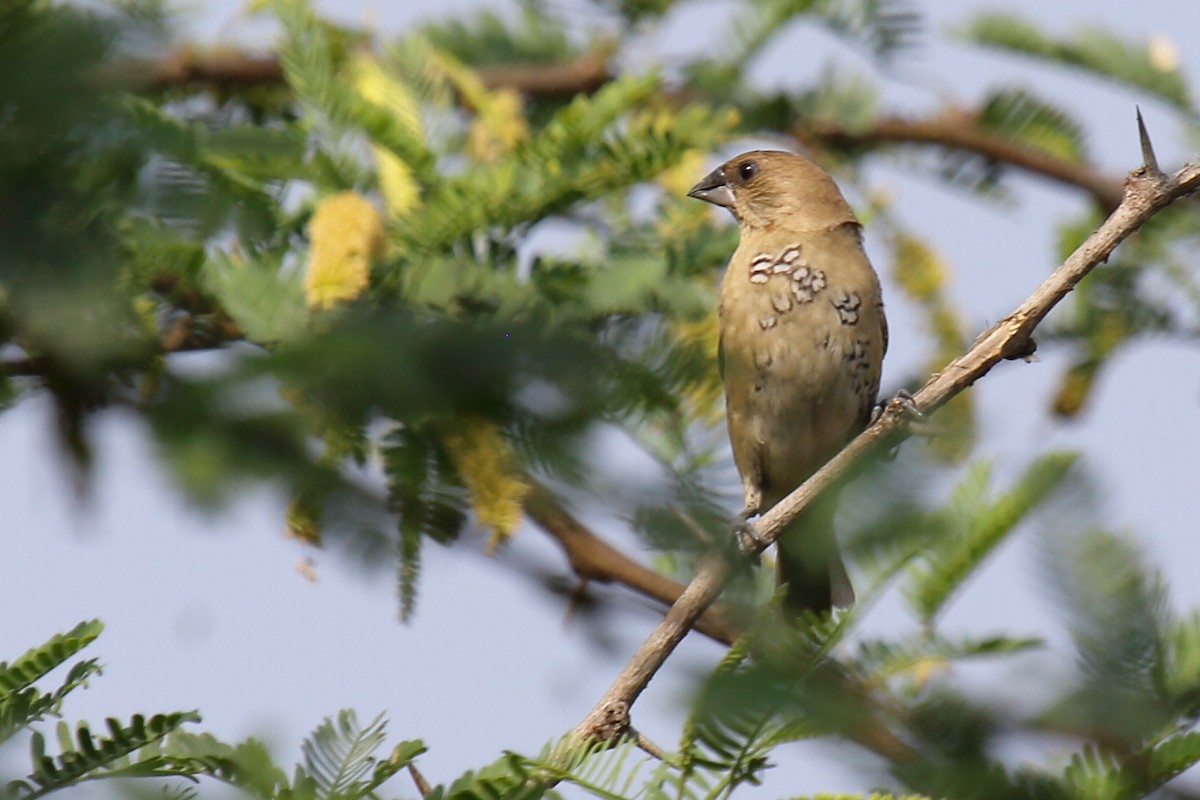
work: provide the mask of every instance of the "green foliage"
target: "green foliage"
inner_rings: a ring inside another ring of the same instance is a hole
[[[460,492],[451,493],[447,488],[459,486],[452,466],[441,442],[431,433],[401,427],[390,434],[383,450],[385,469],[389,477],[389,503],[399,517],[400,547],[399,593],[401,618],[406,620],[412,614],[416,595],[416,583],[420,570],[420,547],[423,538],[428,537],[446,544],[456,537],[465,522],[466,501]]]
[[[907,0],[841,0],[819,4],[818,12],[825,23],[833,30],[853,41],[861,42],[877,58],[888,59],[901,50],[914,46],[921,31],[922,20],[916,6]]]
[[[1069,38],[1056,39],[1043,33],[1040,27],[1015,15],[995,12],[977,15],[965,28],[963,34],[969,41],[1040,58],[1052,63],[1070,65],[1087,71],[1095,75],[1152,93],[1184,113],[1193,114],[1194,110],[1183,75],[1175,65],[1156,63],[1151,45],[1144,42],[1132,43],[1109,31],[1096,27],[1082,28]]]
[[[469,19],[449,19],[430,24],[421,29],[421,33],[434,48],[451,54],[461,61],[477,66],[512,63],[527,64],[562,60],[572,55],[572,49],[562,21],[537,2],[526,0],[521,3],[520,15],[515,24],[490,10],[483,10]]]
[[[303,140],[292,129],[264,129],[258,126],[239,125],[217,130],[195,121],[183,120],[143,98],[122,98],[122,108],[132,127],[142,135],[147,146],[165,160],[154,165],[155,186],[143,212],[170,225],[181,226],[190,236],[202,239],[219,234],[231,224],[243,238],[253,240],[272,234],[278,199],[272,179],[295,168],[302,154]]]
[[[1086,406],[1105,366],[1113,356],[1142,336],[1169,336],[1190,337],[1200,305],[1200,292],[1189,270],[1182,268],[1188,257],[1183,253],[1200,239],[1200,229],[1194,214],[1168,212],[1150,222],[1139,236],[1121,248],[1108,264],[1099,266],[1068,300],[1046,329],[1046,336],[1066,346],[1072,354],[1072,366],[1064,376],[1053,406],[1054,412],[1066,417],[1077,416]],[[1100,222],[1098,213],[1090,212],[1061,226],[1059,253],[1073,250]]]
[[[1111,753],[1090,747],[1074,755],[1063,776],[1064,783],[1075,796],[1089,800],[1118,800],[1144,796],[1200,761],[1200,735],[1192,731],[1169,736],[1160,743],[1146,748],[1127,761],[1123,761]]]
[[[58,755],[47,754],[46,735],[32,727],[49,715],[59,716],[65,698],[100,672],[97,660],[89,659],[77,662],[69,669],[62,685],[52,692],[42,692],[34,684],[93,642],[103,630],[102,622],[94,620],[81,623],[66,633],[58,634],[11,662],[0,662],[0,742],[24,732],[29,732],[30,771],[22,778],[4,783],[2,791],[5,798],[35,798],[63,788],[101,777],[110,778],[126,776],[161,776],[177,774],[165,760],[152,756],[133,758],[186,723],[199,721],[199,716],[193,712],[133,716],[127,724],[111,717],[105,721],[107,735],[93,734],[88,724],[81,724],[72,729],[65,721],[57,725]]]
[[[275,343],[296,339],[303,334],[308,316],[298,275],[281,270],[277,256],[268,256],[261,260],[242,259],[235,261],[227,257],[215,256],[206,261],[201,277],[202,285],[207,288],[230,316],[239,323],[248,337],[260,342]]]
[[[639,757],[637,742],[628,736],[611,743],[577,741],[569,735],[547,745],[535,758],[509,753],[503,763],[517,775],[521,775],[525,784],[517,789],[514,796],[531,798],[547,794],[560,798],[560,793],[549,788],[561,783],[577,788],[589,795],[607,800],[642,797],[649,787],[634,788],[652,760],[643,753]],[[648,785],[652,786],[662,776],[660,771],[650,770]],[[480,796],[471,792],[470,797]]]
[[[680,748],[680,772],[676,779],[679,797],[712,796],[731,791],[742,783],[758,783],[762,771],[770,766],[766,757],[770,750],[769,738],[781,730],[776,712],[778,699],[772,690],[776,688],[777,681],[758,683],[746,661],[752,646],[752,639],[744,638],[734,644],[718,665],[694,705],[692,713],[685,725]],[[728,703],[731,696],[736,697],[737,703]],[[703,794],[694,794],[697,786]]]
[[[87,724],[80,724],[72,735],[65,723],[59,726],[60,755],[46,755],[44,736],[35,731],[30,738],[31,759],[35,766],[28,776],[28,780],[8,785],[15,797],[36,797],[109,773],[104,777],[161,777],[176,774],[166,761],[153,757],[130,763],[127,757],[162,739],[183,724],[201,720],[196,712],[177,712],[168,714],[156,714],[148,719],[140,715],[134,715],[127,726],[114,718],[105,719],[108,737],[93,735]]]
[[[1082,726],[1116,740],[1140,746],[1166,727],[1187,699],[1164,691],[1162,675],[1179,672],[1170,665],[1165,639],[1172,624],[1161,580],[1143,565],[1139,554],[1128,540],[1097,529],[1058,541],[1052,546],[1050,563],[1061,588],[1082,673],[1079,687],[1050,710],[1050,718],[1067,727]]]
[[[851,198],[898,242],[918,242],[865,182],[863,163],[893,159],[876,126],[890,114],[886,83],[833,57],[764,88],[747,68],[794,25],[815,25],[886,63],[917,43],[923,28],[916,6],[896,0],[753,0],[738,4],[717,49],[682,58],[678,75],[626,68],[631,40],[650,41],[669,10],[690,13],[687,0],[584,0],[582,10],[612,21],[613,40],[587,42],[553,3],[522,2],[520,14],[438,22],[390,43],[328,22],[301,0],[260,3],[280,20],[284,88],[181,86],[153,96],[124,86],[120,66],[133,45],[163,33],[151,13],[94,14],[71,4],[11,3],[0,7],[0,344],[4,350],[0,407],[40,391],[55,403],[61,440],[80,466],[88,463],[87,417],[111,405],[139,414],[177,482],[199,503],[222,504],[252,481],[272,484],[292,497],[317,541],[337,539],[365,563],[394,562],[402,619],[415,612],[424,542],[452,546],[469,531],[473,494],[449,443],[467,418],[496,430],[503,463],[551,491],[586,488],[680,576],[726,532],[737,484],[724,445],[712,343],[716,277],[738,234],[682,195],[738,139],[803,143],[841,171]],[[1032,711],[1020,679],[984,698],[953,673],[983,658],[1025,676],[1040,642],[1021,633],[940,630],[946,604],[1014,532],[1046,520],[1079,480],[1075,455],[1045,453],[1004,489],[992,488],[991,460],[960,435],[958,472],[907,446],[893,465],[875,463],[843,491],[842,514],[860,598],[855,610],[785,621],[773,603],[751,620],[757,586],[744,563],[725,598],[748,630],[699,688],[677,751],[650,765],[627,739],[608,746],[561,739],[533,758],[513,753],[431,789],[433,800],[557,797],[556,785],[603,798],[721,798],[749,790],[807,739],[854,740],[887,762],[872,797],[1138,798],[1200,759],[1200,616],[1171,614],[1163,585],[1128,540],[1103,532],[1080,507],[1057,525],[1047,561],[1071,630],[1075,673],[1045,676]],[[284,770],[259,741],[230,744],[190,730],[191,711],[110,721],[106,735],[63,723],[55,755],[37,725],[61,713],[65,696],[100,673],[95,659],[71,663],[57,689],[36,686],[98,636],[99,623],[86,623],[0,667],[0,741],[27,734],[33,759],[7,793],[20,798],[114,776],[170,779],[166,796],[191,797],[188,781],[220,782],[258,798],[374,798],[425,750],[417,740],[386,749],[383,717],[363,725],[348,710],[324,721],[302,745],[300,765]],[[1190,207],[1159,214],[1081,285],[1039,342],[1071,350],[1058,411],[1079,410],[1108,359],[1127,341],[1150,334],[1194,340],[1200,296],[1192,270],[1200,223]],[[1165,99],[1196,137],[1190,91],[1166,54],[1094,29],[1059,40],[1012,16],[983,15],[966,32],[973,42],[1078,68]],[[1087,131],[1066,111],[1032,90],[1007,85],[973,100],[936,98],[930,119],[958,121],[1087,171]],[[351,192],[371,219],[342,219],[335,245],[377,225],[379,248],[353,245],[361,285],[327,309],[307,294],[323,203]],[[572,60],[612,57],[613,80],[578,94],[496,92],[464,66]],[[952,269],[926,249],[895,270],[936,340],[927,364],[970,341],[946,290]],[[601,495],[593,484],[588,437],[599,426],[619,430],[660,465],[660,482]],[[937,180],[1000,197],[1009,172],[1003,162],[938,142]],[[866,629],[874,603],[900,582],[920,629]],[[1038,742],[1067,733],[1062,751],[1015,770],[1003,766],[1007,738]],[[1091,210],[1061,226],[1064,254],[1101,222]],[[365,464],[383,468],[386,500],[355,482]],[[177,352],[208,351],[189,365]]]
[[[302,0],[279,0],[269,5],[284,26],[285,36],[280,44],[279,57],[289,87],[307,113],[301,119],[311,133],[335,137],[353,133],[363,133],[373,142],[392,152],[412,168],[424,183],[433,179],[433,158],[419,132],[412,125],[365,98],[338,75],[347,51],[346,36],[314,14]]]
[[[995,91],[984,100],[979,123],[984,127],[1032,147],[1074,162],[1086,161],[1082,127],[1065,112],[1025,90],[1013,88]]]
[[[315,786],[315,796],[321,800],[370,796],[386,781],[426,750],[422,743],[414,741],[398,743],[386,759],[378,759],[374,755],[385,742],[384,719],[381,714],[365,727],[360,726],[353,711],[343,710],[335,719],[326,719],[303,744],[304,774],[297,777],[296,784],[309,778]]]
[[[0,742],[7,740],[18,730],[44,718],[47,714],[58,715],[63,700],[71,691],[85,684],[89,677],[101,672],[97,660],[84,660],[73,665],[59,688],[47,694],[40,691],[32,685],[91,643],[102,632],[103,626],[97,619],[81,623],[67,633],[57,634],[40,646],[32,648],[12,662],[0,662]]]
[[[657,91],[659,79],[652,74],[617,79],[589,98],[580,97],[559,111],[533,139],[500,162],[471,169],[438,185],[430,193],[420,214],[402,221],[395,234],[398,246],[406,252],[430,252],[453,246],[472,233],[499,227],[503,231],[538,221],[577,202],[597,198],[655,177],[690,148],[713,146],[728,126],[719,115],[700,107],[687,108],[668,126],[651,114],[630,118],[627,111],[644,103]]]
[[[866,640],[858,643],[856,666],[865,673],[869,681],[877,683],[905,673],[914,674],[936,667],[947,666],[953,661],[985,657],[1005,656],[1038,648],[1043,644],[1039,639],[999,636],[953,640],[936,635],[921,634],[905,640]]]
[[[733,645],[700,690],[684,730],[678,760],[681,772],[675,779],[680,797],[717,797],[727,795],[743,784],[757,785],[772,764],[772,755],[781,745],[829,734],[843,734],[870,723],[872,709],[842,664],[826,659],[847,633],[850,615],[817,616],[811,613],[796,620],[785,620],[777,613],[762,618],[756,628]]]
[[[735,27],[735,51],[741,54],[735,61],[742,63],[756,52],[790,21],[807,18],[825,26],[848,40],[862,46],[877,57],[886,58],[903,48],[911,46],[920,27],[920,15],[907,0],[766,0],[747,4]]]
[[[1068,477],[1077,455],[1069,453],[1048,453],[1031,464],[1010,491],[991,503],[984,497],[990,472],[986,464],[978,463],[958,486],[949,506],[955,532],[929,553],[919,570],[910,592],[910,600],[924,621],[929,622],[942,609],[949,598],[982,563],[1027,516],[1054,493]]]
[[[908,794],[898,795],[882,792],[873,792],[869,794],[820,794],[799,798],[796,800],[930,800],[922,795]]]
[[[145,716],[136,713],[127,724],[112,717],[105,721],[106,735],[96,734],[83,722],[73,728],[64,721],[57,725],[58,755],[47,753],[46,735],[32,727],[47,713],[58,715],[65,695],[81,685],[86,674],[96,674],[94,659],[77,663],[65,685],[50,696],[51,704],[41,705],[19,702],[46,673],[90,644],[104,628],[99,621],[90,621],[54,637],[10,663],[0,663],[0,697],[6,720],[11,726],[4,739],[19,731],[29,733],[30,772],[22,778],[0,784],[0,796],[10,800],[27,800],[98,780],[163,779],[196,783],[206,779],[238,787],[249,796],[269,800],[354,800],[377,797],[381,786],[426,750],[420,741],[400,741],[384,756],[379,752],[386,742],[383,716],[362,727],[353,711],[344,711],[320,724],[302,745],[303,760],[290,780],[261,743],[253,739],[234,745],[223,743],[210,734],[184,732],[181,727],[201,721],[196,711]],[[161,783],[168,796],[195,797],[184,784]]]

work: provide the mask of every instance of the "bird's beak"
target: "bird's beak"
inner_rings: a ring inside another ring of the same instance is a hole
[[[733,208],[735,201],[734,194],[726,179],[723,169],[717,168],[699,182],[688,192],[688,196],[695,198],[726,208]]]

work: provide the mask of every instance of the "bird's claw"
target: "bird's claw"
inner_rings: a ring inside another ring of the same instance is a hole
[[[749,514],[744,512],[736,517],[734,525],[734,538],[740,552],[749,557],[757,564],[759,554],[767,547],[768,543],[757,531],[755,526],[749,522]]]
[[[888,403],[893,404],[899,408],[902,414],[912,421],[920,421],[924,419],[924,415],[917,405],[914,396],[905,389],[901,389],[896,394]]]
[[[900,389],[893,397],[878,403],[874,406],[869,425],[877,422],[889,408],[895,408],[900,416],[908,420],[910,427],[923,421],[925,417],[918,407],[912,394],[904,389]],[[888,448],[884,455],[884,459],[890,461],[895,459],[899,452],[900,444],[897,442]]]
[[[902,415],[912,421],[924,420],[924,416],[916,404],[915,399],[911,393],[904,389],[900,389],[892,398],[876,403],[873,408],[869,424],[877,423],[889,407],[896,407]]]

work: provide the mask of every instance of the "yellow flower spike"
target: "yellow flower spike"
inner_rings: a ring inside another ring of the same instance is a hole
[[[355,54],[350,63],[351,77],[355,89],[367,100],[389,111],[398,122],[417,138],[425,140],[418,101],[410,88],[387,73],[375,57],[365,51]],[[409,166],[391,151],[373,144],[371,148],[376,162],[380,190],[384,198],[389,216],[395,218],[404,216],[420,203],[420,188]]]
[[[319,203],[309,223],[310,253],[303,281],[307,305],[311,308],[328,308],[341,301],[354,299],[365,290],[369,282],[371,261],[381,254],[384,243],[384,230],[380,214],[366,198],[354,192],[343,192],[327,197]]]
[[[471,124],[469,132],[468,153],[478,161],[486,163],[495,161],[511,151],[530,134],[520,93],[508,88],[503,88],[492,93]]]
[[[498,427],[492,422],[479,418],[469,418],[460,422],[454,430],[445,434],[443,440],[448,452],[471,496],[472,507],[480,523],[492,531],[488,546],[489,552],[512,534],[521,520],[524,500],[532,488],[520,475],[511,452]]]
[[[718,370],[714,368],[707,371],[698,382],[684,388],[683,403],[692,415],[710,425],[716,424],[724,416],[723,387]],[[716,365],[718,358],[718,319],[715,307],[710,314],[700,320],[675,323],[675,332],[680,343],[686,346],[698,346],[709,364]]]
[[[941,260],[928,245],[907,234],[898,234],[895,246],[895,258],[894,275],[897,281],[910,295],[919,300],[928,300],[945,286],[947,271]]]
[[[520,94],[508,87],[489,91],[475,72],[445,52],[435,52],[430,59],[430,68],[450,82],[460,94],[466,106],[475,111],[475,118],[470,122],[467,153],[476,161],[486,163],[497,161],[529,137],[529,128]]]
[[[930,369],[940,369],[964,347],[964,336],[959,315],[946,299],[945,292],[948,282],[949,268],[931,247],[910,233],[896,232],[892,243],[894,261],[893,274],[900,287],[923,308],[926,318],[926,323],[935,340],[935,354],[930,363]],[[938,414],[943,433],[926,441],[930,451],[938,459],[947,462],[956,462],[968,455],[974,444],[975,420],[973,401],[970,392],[964,392],[951,400]],[[886,199],[881,199],[872,204],[877,207],[886,206]]]
[[[656,177],[656,182],[661,186],[671,195],[677,197],[684,197],[696,180],[696,176],[704,174],[704,168],[709,159],[708,155],[702,151],[694,148],[686,151],[675,165],[665,170]],[[707,211],[703,204],[695,203],[694,205]]]

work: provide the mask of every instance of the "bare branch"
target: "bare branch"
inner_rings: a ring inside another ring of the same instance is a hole
[[[980,124],[976,112],[952,108],[927,118],[915,119],[893,116],[879,118],[872,124],[861,129],[848,129],[831,122],[797,122],[791,132],[800,141],[811,143],[813,139],[833,144],[876,146],[889,143],[934,145],[969,152],[1059,183],[1083,190],[1090,195],[1098,206],[1109,213],[1122,201],[1123,189],[1120,179],[1101,174],[1091,165],[1064,159],[988,130]]]
[[[760,538],[769,543],[822,492],[847,475],[851,467],[886,439],[903,433],[911,416],[905,409],[911,401],[922,413],[930,413],[988,373],[1000,361],[1024,356],[1031,352],[1033,330],[1052,308],[1076,286],[1081,279],[1154,214],[1177,199],[1200,189],[1200,161],[1169,176],[1139,168],[1126,180],[1124,198],[1109,218],[1013,312],[980,335],[970,349],[934,376],[908,401],[891,400],[879,420],[856,438],[820,470],[767,513],[755,525]],[[610,688],[575,729],[576,737],[611,740],[629,730],[631,707],[693,623],[720,593],[730,566],[715,555],[702,560],[691,583],[616,678]],[[850,734],[861,745],[891,759],[911,757],[912,749],[881,725]]]
[[[213,87],[228,88],[283,84],[283,72],[277,58],[271,55],[252,55],[230,50],[198,51],[186,46],[177,51],[156,59],[129,61],[116,63],[99,77],[101,81],[143,91],[159,91],[178,86],[193,84],[206,84]]]
[[[561,546],[575,574],[585,580],[620,583],[644,596],[669,606],[677,601],[685,589],[684,585],[640,564],[602,540],[567,511],[552,493],[528,476],[524,478],[535,487],[526,499],[524,509],[527,515]],[[696,622],[695,630],[727,646],[741,633],[726,607],[717,606],[704,613]]]
[[[102,76],[101,80],[141,91],[160,91],[174,87],[198,84],[228,90],[258,86],[274,86],[284,84],[283,70],[276,57],[269,55],[252,55],[226,50],[199,51],[191,48],[183,48],[160,58],[119,63]],[[528,95],[551,96],[593,92],[613,78],[603,52],[591,52],[565,62],[511,64],[477,69],[477,74],[487,88],[508,87]]]
[[[939,146],[970,152],[1050,180],[1086,191],[1105,212],[1115,209],[1122,199],[1121,179],[1102,174],[1092,165],[1071,161],[1031,147],[982,127],[977,112],[952,108],[926,118],[883,117],[862,128],[850,129],[828,121],[798,121],[790,131],[797,139],[810,145],[834,144],[874,147],[895,143]],[[198,51],[186,48],[161,58],[118,65],[106,78],[136,89],[157,91],[180,85],[202,84],[226,90],[283,83],[283,71],[274,57],[248,55],[227,51]],[[608,67],[606,52],[595,51],[563,62],[514,64],[478,68],[477,73],[487,88],[507,87],[530,96],[561,97],[594,92],[616,76]],[[692,90],[665,93],[676,102],[705,100]]]
[[[729,564],[718,555],[714,554],[701,559],[695,576],[659,624],[636,652],[601,699],[575,730],[576,737],[612,741],[629,730],[630,723],[630,708],[653,676],[684,637],[693,623],[718,596],[730,571]]]
[[[611,80],[613,76],[608,68],[606,55],[601,52],[591,52],[570,61],[548,64],[525,64],[497,65],[477,70],[480,80],[490,89],[504,87],[513,89],[523,94],[538,96],[571,96],[581,93],[590,94]]]

